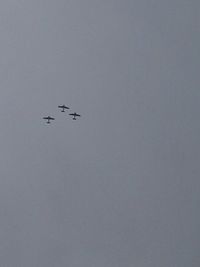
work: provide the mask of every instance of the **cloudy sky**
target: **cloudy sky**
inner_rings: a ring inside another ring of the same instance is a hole
[[[0,266],[5,267],[145,267],[200,267],[199,249],[200,245],[200,215],[199,211],[200,195],[200,126],[199,121],[200,103],[200,58],[199,54],[200,40],[200,2],[196,0],[56,0],[0,0],[0,170]],[[83,114],[79,120],[74,121],[65,113],[61,113],[56,107],[61,104],[69,105],[71,111]],[[47,115],[55,116],[56,120],[49,126],[41,118]]]

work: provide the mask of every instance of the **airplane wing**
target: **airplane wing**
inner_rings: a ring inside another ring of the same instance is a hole
[[[79,118],[81,115],[76,113],[72,113],[68,115],[70,115],[76,117],[78,116]]]
[[[50,119],[47,117],[43,117],[43,119]]]
[[[68,109],[70,108],[64,105],[61,106],[58,106],[58,108]]]
[[[55,118],[50,117],[49,120],[55,120]]]

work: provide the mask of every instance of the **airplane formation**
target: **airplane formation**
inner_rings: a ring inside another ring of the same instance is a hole
[[[52,123],[50,122],[56,119],[55,118],[50,116],[43,117],[43,119],[46,120],[47,125],[48,124]],[[58,107],[61,111],[62,112],[66,112],[64,111],[70,109],[70,108],[64,105],[59,105]],[[73,120],[77,120],[77,117],[80,117],[81,115],[75,112],[73,113],[68,114],[73,117]]]

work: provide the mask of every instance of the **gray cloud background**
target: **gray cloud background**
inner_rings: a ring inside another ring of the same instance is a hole
[[[199,76],[200,64],[199,58],[200,36],[200,1],[172,0],[167,1],[153,0],[70,0],[1,0],[0,5],[0,126],[0,265],[6,267],[37,267],[53,266],[86,267],[90,266],[101,267],[139,267],[200,266],[199,250],[200,244],[199,234],[200,218],[199,214],[200,192],[200,132],[199,121],[200,105]],[[82,114],[82,118],[75,122],[57,110],[59,104],[69,105],[72,110]],[[47,127],[41,118],[45,115],[56,116],[56,121]]]

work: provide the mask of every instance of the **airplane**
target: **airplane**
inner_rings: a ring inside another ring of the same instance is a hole
[[[42,118],[48,121],[47,122],[49,125],[51,120],[55,120],[56,119],[49,116],[45,117]]]
[[[65,112],[65,109],[69,109],[70,108],[64,105],[59,106],[57,107],[62,109],[61,112]]]
[[[76,113],[75,111],[75,113],[71,113],[68,115],[73,116],[73,120],[76,120],[76,117],[80,117],[81,115]]]

